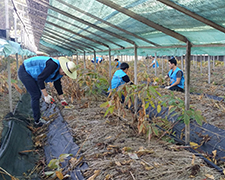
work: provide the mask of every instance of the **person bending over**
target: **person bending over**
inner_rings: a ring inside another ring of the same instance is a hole
[[[47,92],[45,86],[45,82],[53,82],[56,90],[61,100],[61,105],[68,105],[64,98],[63,99],[63,94],[61,82],[61,78],[65,75],[73,79],[76,79],[77,75],[76,69],[76,65],[71,61],[61,56],[58,60],[51,57],[41,56],[37,56],[25,60],[18,70],[18,75],[31,97],[31,105],[33,113],[33,117],[35,122],[35,126],[39,127],[46,123],[41,119],[40,114],[40,103],[41,93],[43,94],[46,103],[51,103],[53,99]]]

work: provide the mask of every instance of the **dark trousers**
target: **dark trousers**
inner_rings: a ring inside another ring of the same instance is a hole
[[[31,105],[33,113],[33,117],[36,123],[37,122],[38,122],[40,118],[40,104],[41,92],[36,80],[30,75],[27,73],[24,67],[24,65],[21,65],[18,72],[18,75],[20,79],[24,85],[31,97]]]
[[[177,86],[174,86],[170,88],[168,89],[172,91],[177,91],[184,92],[184,89],[181,88],[176,85]]]

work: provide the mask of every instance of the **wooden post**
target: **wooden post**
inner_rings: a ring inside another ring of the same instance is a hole
[[[208,54],[208,84],[210,84],[210,78],[211,74],[210,69],[211,68],[210,65],[210,56]]]
[[[190,104],[190,70],[191,62],[190,64],[191,50],[191,44],[188,40],[186,49],[185,66],[185,110],[189,110]],[[190,123],[186,125],[185,126],[185,144],[188,145],[190,141]]]

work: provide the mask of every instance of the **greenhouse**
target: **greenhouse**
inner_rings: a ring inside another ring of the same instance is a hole
[[[0,179],[41,179],[108,180],[119,179],[123,180],[172,179],[225,179],[225,94],[225,72],[225,1],[218,0],[77,0],[5,0],[0,3],[1,14],[0,19],[0,99],[1,103],[0,112]]]

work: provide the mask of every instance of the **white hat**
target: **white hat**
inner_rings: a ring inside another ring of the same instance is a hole
[[[71,61],[64,57],[59,57],[59,62],[62,69],[65,73],[66,75],[72,79],[76,79],[77,77],[76,64],[75,66],[74,62]]]

